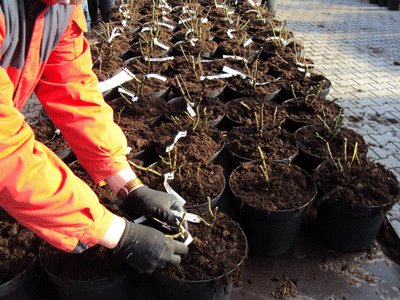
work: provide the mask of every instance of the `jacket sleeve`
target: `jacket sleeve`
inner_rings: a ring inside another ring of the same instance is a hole
[[[91,68],[91,60],[90,47],[82,32],[87,27],[81,6],[74,6],[71,21],[57,46],[52,52],[48,60],[41,79],[38,84],[35,92],[41,102],[54,123],[64,136],[80,162],[86,169],[96,184],[103,185],[105,179],[121,170],[129,167],[126,157],[127,142],[122,130],[113,122],[113,113],[111,107],[106,104],[98,87],[98,80]]]
[[[13,106],[14,86],[4,68],[0,69],[0,205],[18,221],[54,246],[68,252],[94,245],[104,236],[114,216],[99,201],[93,191],[82,181],[52,152],[45,145],[35,141],[33,131],[24,120],[24,116]],[[91,72],[85,72],[85,64],[91,64],[87,46],[82,37],[71,38],[76,24],[72,23],[56,50],[46,70],[37,92],[53,118],[58,118],[57,126],[64,132],[69,131],[66,135],[81,159],[93,173],[98,163],[100,175],[94,175],[98,182],[114,171],[127,164],[123,154],[126,144],[121,133],[112,125],[111,110],[102,102]],[[0,29],[0,46],[4,40],[4,31]],[[113,132],[99,139],[101,131],[109,132]],[[67,70],[70,75],[62,74],[57,69]],[[78,51],[83,47],[86,51]],[[70,57],[76,53],[76,58]],[[67,51],[71,45],[75,46]],[[60,59],[64,53],[64,60]],[[89,149],[95,145],[95,149]]]
[[[73,251],[79,244],[94,245],[103,237],[112,220],[112,214],[101,205],[93,191],[82,181],[74,175],[70,169],[52,152],[45,146],[35,140],[33,132],[29,125],[24,121],[24,117],[18,110],[14,108],[12,103],[13,85],[4,69],[0,68],[0,187],[0,205],[23,225],[54,246],[68,252]]]

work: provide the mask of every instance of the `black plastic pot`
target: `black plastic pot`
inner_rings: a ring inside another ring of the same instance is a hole
[[[314,193],[308,202],[297,208],[285,210],[275,210],[270,212],[255,207],[246,203],[240,206],[237,217],[238,221],[246,235],[249,245],[249,252],[257,255],[270,256],[276,256],[281,255],[287,252],[294,246],[307,208],[315,199],[317,190],[314,183]],[[230,189],[235,198],[233,202],[239,203],[240,200],[232,187],[230,176],[229,183]],[[284,184],[284,179],[281,183]]]
[[[223,89],[222,97],[220,98],[223,103],[226,103],[232,100],[240,98],[255,97],[257,96],[255,94],[251,94],[243,93],[234,89],[228,85],[226,85]]]
[[[306,151],[301,147],[297,145],[298,153],[296,157],[294,159],[293,163],[301,168],[307,172],[310,173],[318,167],[326,158],[315,155]]]
[[[77,160],[77,158],[75,154],[70,147],[66,149],[62,150],[55,153],[64,163],[69,164],[70,164]]]
[[[309,203],[308,203],[297,209],[267,212],[262,210],[257,210],[254,206],[246,205],[241,208],[239,212],[239,221],[248,238],[250,252],[255,254],[269,256],[277,256],[286,253],[295,243],[304,215]]]
[[[79,300],[83,299],[88,300],[98,300],[105,299],[103,300],[116,299],[133,299],[135,285],[131,271],[127,271],[116,274],[114,276],[97,280],[83,281],[65,280],[53,274],[47,269],[45,268],[39,254],[39,262],[41,267],[50,279],[56,286],[61,299],[75,300]]]
[[[382,7],[387,7],[388,5],[388,0],[378,0],[378,5]]]
[[[241,261],[238,264],[235,269],[231,270],[228,274],[221,276],[215,279],[209,279],[197,281],[189,280],[181,280],[172,278],[156,271],[152,275],[156,283],[160,299],[165,300],[229,300],[232,292],[233,285],[231,282],[227,285],[223,284],[216,287],[216,281],[223,282],[223,278],[233,272],[236,268],[240,267],[246,257],[245,255]],[[247,246],[247,240],[246,242],[246,248]],[[247,247],[246,249],[246,254],[247,254]]]
[[[374,240],[380,228],[385,216],[384,214],[380,213],[382,206],[373,206],[363,210],[354,208],[348,204],[329,200],[319,204],[317,211],[317,217],[315,225],[320,236],[323,241],[335,249],[344,252],[356,252],[368,249]]]
[[[400,1],[396,0],[388,0],[388,10],[397,11],[399,10],[399,7]]]
[[[270,13],[275,14],[277,10],[276,7],[276,0],[266,0],[262,2],[265,3],[266,3],[268,10]]]
[[[0,286],[0,300],[23,300],[36,299],[37,293],[36,295],[35,289],[32,282],[33,278],[32,273],[28,270],[22,271],[22,273],[11,280],[1,285]]]
[[[369,0],[369,3],[373,4],[377,4],[378,2],[378,0]]]

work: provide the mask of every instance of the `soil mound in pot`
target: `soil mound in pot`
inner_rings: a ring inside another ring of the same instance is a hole
[[[27,269],[31,267],[38,254],[39,240],[35,234],[30,230],[24,227],[4,210],[0,207],[0,285],[4,284],[20,274]]]
[[[329,201],[338,201],[350,204],[352,207],[361,208],[384,205],[382,208],[385,212],[391,209],[394,203],[399,202],[400,190],[400,186],[394,174],[383,165],[363,158],[360,165],[355,160],[350,169],[345,171],[345,173],[340,173],[332,161],[328,160],[324,161],[318,169],[314,172],[313,177],[316,183],[324,192],[328,193],[337,187],[341,187],[329,195]]]
[[[220,165],[216,165],[212,163],[188,162],[178,162],[182,168],[179,171],[179,167],[174,173],[174,179],[168,181],[168,183],[174,191],[178,193],[183,199],[187,201],[185,205],[187,207],[202,205],[207,204],[207,197],[214,199],[221,195],[225,186],[225,178],[223,173],[223,169]],[[159,162],[149,167],[153,170],[159,172],[161,176],[156,175],[152,172],[148,172],[134,169],[135,171],[143,183],[154,189],[158,190],[165,191],[164,182],[164,174],[171,172],[170,167],[164,163]]]
[[[253,206],[257,209],[261,209],[267,211],[296,209],[311,201],[315,193],[315,186],[313,181],[297,166],[271,162],[266,164],[269,181],[268,186],[260,168],[261,162],[243,163],[237,168],[233,170],[229,181],[232,189],[238,198],[241,200],[242,204],[248,204]]]
[[[170,266],[160,271],[161,273],[173,278],[180,280],[191,280],[196,281],[216,278],[226,274],[233,270],[227,277],[223,283],[230,283],[236,279],[240,273],[241,268],[236,268],[246,256],[247,248],[246,239],[243,232],[237,223],[229,218],[221,212],[217,212],[217,216],[215,224],[209,234],[209,228],[203,222],[198,224],[191,224],[189,230],[193,238],[193,242],[189,246],[189,251],[187,255],[183,255],[180,265],[176,266]],[[198,214],[208,222],[212,223],[212,217],[208,209],[199,208],[188,212]],[[240,267],[243,267],[243,262]]]
[[[262,136],[258,133],[256,124],[247,125],[236,127],[228,132],[226,138],[226,147],[235,154],[248,159],[258,159],[261,157],[256,147],[261,147],[261,148],[271,160],[278,160],[290,158],[297,153],[296,142],[293,134],[288,132],[284,129],[275,128],[271,130],[265,130]]]

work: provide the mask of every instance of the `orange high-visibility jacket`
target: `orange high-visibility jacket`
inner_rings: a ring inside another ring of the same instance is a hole
[[[0,5],[0,206],[21,223],[54,246],[68,252],[79,252],[97,243],[104,235],[112,220],[112,214],[101,205],[97,197],[85,183],[76,177],[66,165],[52,152],[46,146],[34,140],[34,133],[19,111],[24,105],[30,95],[34,92],[57,127],[62,133],[81,163],[87,170],[97,184],[105,184],[104,179],[129,166],[126,159],[126,139],[119,127],[113,121],[112,110],[104,101],[98,87],[98,81],[91,69],[90,46],[82,34],[86,28],[85,19],[80,5],[65,5],[55,4],[57,0],[1,0]]]

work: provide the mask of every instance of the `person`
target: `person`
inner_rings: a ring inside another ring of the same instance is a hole
[[[87,1],[85,1],[82,3],[82,7],[84,14],[86,22],[87,32],[90,33],[91,31],[91,21],[88,5]]]
[[[151,272],[170,264],[180,264],[181,256],[189,250],[184,243],[168,238],[156,229],[129,221],[110,212],[101,204],[92,190],[81,180],[51,151],[44,145],[36,141],[32,130],[19,110],[23,107],[29,96],[34,92],[57,128],[61,131],[80,162],[98,185],[108,184],[123,201],[123,209],[132,216],[156,217],[170,224],[177,224],[173,210],[185,211],[176,198],[164,192],[153,190],[142,184],[130,167],[126,157],[127,141],[121,129],[114,123],[112,109],[106,104],[98,87],[98,80],[91,68],[90,46],[83,35],[86,30],[85,20],[81,5],[84,0],[2,0],[0,7],[0,206],[23,225],[54,246],[67,252],[79,253],[97,244],[110,248],[141,272]]]
[[[107,23],[110,22],[111,10],[115,5],[115,0],[87,0],[88,2],[89,13],[90,15],[91,21],[92,26],[96,26],[98,23],[98,11],[100,8],[100,14],[103,22]]]

